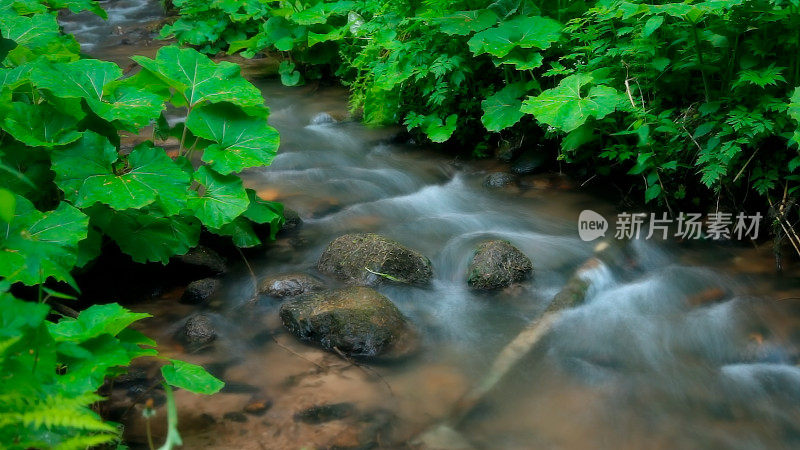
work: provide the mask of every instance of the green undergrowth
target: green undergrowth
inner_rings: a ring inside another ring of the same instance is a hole
[[[536,2],[528,0],[427,0],[421,1],[357,0],[220,1],[174,0],[179,18],[161,32],[208,53],[240,53],[249,58],[270,50],[288,55],[279,72],[284,85],[295,85],[327,75],[335,76],[351,89],[351,106],[370,124],[398,123],[434,142],[445,142],[483,156],[495,148],[520,146],[526,151],[542,151],[570,164],[572,173],[585,178],[626,177],[641,203],[708,205],[722,200],[739,206],[748,198],[761,204],[794,198],[798,187],[798,121],[800,117],[800,5],[796,0],[629,1],[613,0]]]
[[[197,245],[201,232],[221,235],[240,247],[253,247],[273,238],[282,223],[282,204],[260,200],[236,175],[242,170],[268,165],[278,149],[279,135],[267,122],[269,111],[259,90],[241,76],[238,66],[225,62],[216,63],[198,51],[171,46],[160,49],[155,58],[133,57],[141,68],[127,75],[115,63],[84,57],[74,37],[63,33],[57,21],[59,10],[88,11],[106,17],[97,2],[89,0],[0,0],[0,267],[0,447],[16,449],[41,448],[80,449],[119,441],[122,426],[108,422],[98,415],[99,389],[109,380],[125,372],[132,359],[158,356],[154,341],[129,327],[149,314],[135,313],[117,304],[93,305],[77,313],[65,305],[81,296],[73,274],[87,268],[113,245],[136,262],[168,262],[172,256],[184,254]],[[170,429],[165,449],[179,443],[170,386],[208,395],[219,390],[223,383],[196,366],[178,360],[165,360],[162,373],[169,404]],[[124,135],[149,138],[132,147],[124,145]],[[173,146],[169,153],[163,147],[166,142]]]

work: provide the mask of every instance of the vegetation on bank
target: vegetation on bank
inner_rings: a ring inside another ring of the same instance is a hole
[[[264,51],[289,52],[279,71],[284,84],[293,85],[332,74],[350,87],[352,109],[363,111],[364,121],[371,124],[399,123],[432,141],[467,146],[478,155],[500,146],[540,147],[535,151],[552,151],[552,155],[572,164],[573,173],[588,176],[627,175],[644,202],[697,205],[726,203],[739,208],[747,199],[786,206],[798,190],[800,97],[800,3],[788,0],[643,1],[605,0],[536,2],[531,0],[413,0],[409,1],[371,0],[214,1],[173,0],[180,17],[161,32],[208,53],[239,53],[250,58]]]
[[[81,296],[73,274],[88,268],[110,246],[116,246],[135,262],[165,262],[197,245],[201,230],[228,237],[239,247],[255,246],[272,237],[283,221],[281,204],[262,201],[244,187],[236,173],[247,168],[269,164],[278,147],[278,133],[267,124],[268,110],[259,91],[241,76],[237,65],[214,62],[196,50],[163,47],[154,59],[134,57],[142,69],[129,77],[114,63],[83,57],[73,36],[63,34],[57,22],[58,10],[91,11],[105,18],[105,12],[92,0],[0,0],[0,230],[0,428],[2,448],[44,448],[81,449],[118,440],[121,426],[104,421],[93,408],[102,398],[97,391],[109,380],[123,373],[134,358],[158,356],[154,341],[129,327],[149,314],[134,313],[117,304],[93,305],[78,313],[64,304]],[[219,390],[223,383],[193,364],[166,359],[162,370],[171,426],[164,449],[179,444],[171,386],[209,395]],[[153,136],[132,148],[124,146],[119,136],[126,134]],[[156,144],[172,138],[178,149],[170,153]],[[167,105],[179,112],[177,117],[167,117]]]

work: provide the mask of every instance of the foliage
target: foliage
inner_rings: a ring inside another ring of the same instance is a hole
[[[171,256],[184,253],[197,244],[202,227],[247,246],[258,245],[261,241],[252,224],[268,224],[274,232],[281,223],[282,206],[258,200],[233,173],[270,163],[278,147],[278,133],[266,123],[268,111],[258,90],[241,76],[238,66],[225,62],[215,63],[195,50],[163,47],[154,59],[134,57],[143,69],[133,76],[125,76],[116,63],[81,58],[74,38],[61,34],[50,6],[96,9],[95,2],[45,3],[33,0],[0,3],[0,31],[11,40],[11,47],[0,66],[0,143],[0,167],[5,172],[0,187],[12,195],[17,209],[13,218],[6,212],[9,233],[1,241],[0,277],[32,286],[50,278],[76,286],[69,272],[97,257],[103,237],[109,238],[137,262],[158,261],[166,263]],[[121,145],[120,132],[139,134],[155,123],[154,138],[129,149]],[[178,141],[177,155],[170,154],[156,144],[156,135]],[[167,119],[166,105],[183,109],[183,119],[172,125]],[[191,156],[200,153],[204,164],[195,169]]]
[[[269,230],[267,238],[273,238],[282,220],[282,205],[258,199],[253,191],[245,189],[236,172],[270,163],[278,147],[278,133],[266,123],[269,113],[258,90],[242,77],[236,64],[215,63],[195,50],[163,47],[154,59],[136,58],[142,69],[131,76],[114,63],[84,58],[74,37],[62,33],[57,22],[58,10],[90,11],[105,17],[105,12],[92,0],[0,0],[0,173],[0,316],[0,440],[3,448],[87,448],[119,439],[119,426],[105,421],[92,409],[102,398],[97,392],[107,380],[121,374],[134,358],[157,355],[154,342],[129,326],[150,315],[132,312],[115,303],[89,306],[75,317],[59,317],[47,302],[76,298],[50,288],[63,282],[79,293],[72,273],[90,263],[110,241],[137,262],[156,261],[164,262],[196,245],[202,229],[230,238],[238,246],[256,246],[264,237],[255,233],[254,224],[264,224]],[[206,395],[217,392],[223,384],[200,367],[171,359],[161,368],[168,394],[171,385]],[[174,403],[170,395],[170,437],[165,449],[179,442]],[[126,145],[124,136],[148,134],[151,126],[153,138],[132,146]],[[180,119],[167,115],[167,105],[182,113]],[[175,142],[176,150],[169,152],[157,144]],[[36,291],[39,298],[19,299]]]
[[[133,359],[144,356],[156,356],[155,342],[128,326],[150,315],[130,311],[116,304],[94,305],[83,311],[75,318],[62,317],[56,321],[46,319],[52,312],[46,303],[19,300],[5,291],[5,284],[0,295],[0,387],[0,440],[5,448],[14,449],[38,448],[83,449],[118,440],[118,426],[105,421],[92,409],[92,405],[104,399],[96,393],[108,378],[122,374]],[[205,394],[217,392],[223,384],[200,367],[173,360],[162,368],[165,380],[172,385]],[[179,378],[172,374],[180,370]]]
[[[800,76],[799,3],[787,0],[625,1],[532,2],[528,0],[416,0],[397,2],[384,0],[202,1],[184,0],[175,3],[182,16],[162,33],[195,44],[211,54],[224,50],[250,56],[266,50],[290,51],[292,60],[281,67],[281,79],[289,86],[330,71],[351,87],[353,109],[362,109],[366,123],[400,122],[434,140],[472,143],[478,151],[491,142],[515,140],[524,135],[560,140],[561,158],[584,170],[602,174],[627,173],[640,179],[645,201],[706,200],[709,193],[746,196],[749,190],[765,197],[776,191],[794,192],[798,186],[798,112]]]

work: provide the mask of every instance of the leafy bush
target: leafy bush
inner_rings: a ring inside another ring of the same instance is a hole
[[[186,0],[175,2],[182,16],[162,32],[211,52],[225,50],[251,56],[266,49],[292,53],[280,68],[283,83],[291,85],[329,70],[351,87],[353,108],[362,108],[366,123],[400,122],[439,143],[450,140],[473,144],[478,154],[497,141],[519,141],[523,135],[560,141],[560,158],[602,175],[627,173],[639,179],[644,201],[708,201],[710,192],[739,200],[751,190],[764,197],[796,192],[800,162],[797,150],[800,73],[797,2],[779,0],[635,1],[609,0],[534,3],[527,0],[394,1],[380,0],[324,0],[213,2]],[[336,58],[330,56],[333,45],[339,51]]]
[[[143,356],[156,356],[155,342],[127,326],[150,315],[130,311],[116,304],[90,306],[73,319],[64,317],[56,322],[49,321],[50,308],[46,303],[18,300],[5,291],[5,284],[0,293],[0,441],[6,449],[42,448],[82,449],[117,440],[120,432],[117,425],[105,421],[90,407],[104,398],[96,394],[107,378],[122,374],[133,359]],[[224,384],[197,366],[173,359],[161,368],[164,378],[171,385],[206,394],[217,392]]]
[[[155,342],[128,327],[145,316],[114,304],[91,306],[73,318],[57,316],[47,302],[71,297],[44,286],[60,281],[80,292],[71,273],[93,261],[109,239],[136,262],[163,261],[195,247],[202,229],[231,238],[237,246],[253,246],[262,243],[253,226],[263,225],[271,239],[283,220],[281,204],[259,200],[253,191],[245,189],[236,172],[270,163],[278,147],[278,133],[267,124],[268,110],[259,91],[242,77],[236,64],[215,63],[195,50],[163,47],[154,59],[136,57],[143,69],[129,77],[114,63],[81,57],[76,39],[62,33],[56,20],[58,9],[88,10],[105,17],[105,12],[92,0],[0,0],[0,172],[0,278],[0,438],[3,448],[85,448],[119,439],[119,426],[103,421],[91,407],[103,398],[96,393],[107,379],[121,374],[134,358],[156,355]],[[206,395],[218,391],[223,384],[200,367],[172,359],[162,369],[168,401],[170,426],[166,449],[180,442],[170,385]],[[153,138],[128,149],[121,145],[121,133],[140,134],[153,125]],[[23,301],[9,293],[12,285],[36,286],[37,301]],[[176,154],[170,154],[155,143],[171,137],[179,144]],[[165,110],[169,104],[183,116],[176,121],[169,121]]]
[[[0,272],[8,281],[34,285],[51,278],[75,285],[69,272],[88,263],[98,255],[105,235],[137,262],[158,261],[166,263],[171,256],[185,253],[196,245],[202,227],[217,235],[230,236],[238,246],[254,246],[261,242],[252,224],[267,224],[274,235],[282,219],[282,206],[258,199],[252,190],[246,190],[235,173],[247,168],[268,165],[278,148],[278,132],[267,124],[268,111],[258,90],[242,77],[236,64],[216,63],[194,50],[169,47],[160,49],[155,59],[134,57],[143,69],[134,76],[124,77],[121,68],[111,62],[80,58],[74,38],[60,34],[55,15],[40,2],[6,2],[0,12],[0,32],[12,42],[0,66],[0,143],[0,167],[7,173],[0,181],[0,188],[6,189],[6,210],[16,203],[16,213],[0,246],[4,251]],[[139,133],[154,123],[154,140],[148,140],[129,150],[120,148],[120,132]],[[172,157],[154,143],[155,137],[179,139],[178,156]],[[165,111],[167,103],[184,111],[183,120],[170,127]],[[192,166],[191,155],[202,151],[200,168]],[[68,6],[90,7],[94,2],[70,2]]]

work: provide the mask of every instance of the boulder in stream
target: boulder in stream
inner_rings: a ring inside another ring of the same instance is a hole
[[[317,265],[319,271],[336,277],[349,284],[358,285],[376,285],[385,280],[389,280],[408,284],[421,285],[427,284],[432,279],[432,269],[430,260],[418,252],[380,235],[369,233],[356,233],[341,236],[330,243],[321,256]]]
[[[187,319],[184,325],[179,332],[178,339],[187,345],[194,347],[203,346],[209,344],[215,340],[217,336],[216,331],[210,318],[204,314],[195,314]]]
[[[490,290],[506,287],[515,282],[522,281],[530,275],[533,269],[531,260],[518,249],[505,240],[491,240],[480,244],[477,248],[468,269],[468,283],[471,288],[481,290]]]
[[[324,288],[323,283],[315,277],[301,273],[286,274],[270,276],[261,280],[258,286],[258,292],[263,293],[276,298],[286,298],[321,290]]]
[[[483,183],[485,187],[492,188],[502,188],[514,184],[516,181],[516,177],[511,174],[503,172],[495,172],[487,175],[484,179]]]
[[[280,310],[280,317],[283,323],[290,332],[301,340],[313,342],[328,350],[338,351],[351,356],[366,357],[383,356],[391,358],[408,355],[415,350],[418,342],[417,334],[406,318],[389,299],[371,288],[363,287],[348,287],[309,294],[293,299],[283,304]]]
[[[212,278],[205,278],[191,282],[185,289],[180,300],[181,303],[192,304],[205,304],[211,296],[215,293],[219,285],[219,280]]]
[[[183,264],[199,271],[214,275],[225,273],[228,269],[224,258],[215,251],[205,246],[199,245],[185,254],[178,257],[178,260]]]
[[[280,233],[289,233],[297,230],[301,227],[303,222],[299,215],[299,213],[293,209],[285,208],[284,211],[284,222],[280,229]]]

